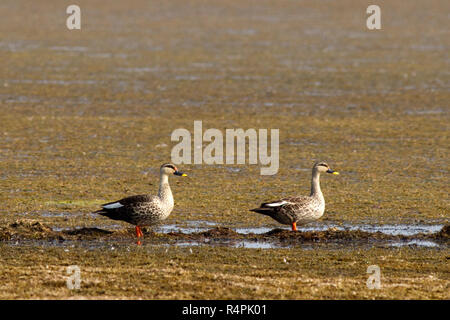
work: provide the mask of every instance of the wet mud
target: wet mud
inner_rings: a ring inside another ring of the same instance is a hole
[[[342,244],[349,243],[353,245],[357,244],[393,241],[406,243],[419,240],[424,241],[428,240],[448,247],[450,235],[450,225],[445,225],[440,231],[432,233],[421,233],[410,235],[396,235],[379,232],[369,232],[358,230],[339,230],[335,228],[318,231],[293,231],[276,228],[264,233],[239,233],[230,228],[222,227],[216,227],[205,231],[188,233],[180,231],[164,233],[155,232],[144,228],[144,240],[150,243],[162,243],[166,242],[170,244],[181,242],[185,244],[194,243],[234,243],[238,240],[252,241],[260,243],[281,243],[285,246],[294,246],[301,243],[335,243]],[[0,228],[0,241],[35,240],[83,241],[98,240],[128,240],[133,241],[135,236],[133,227],[112,231],[94,227],[87,227],[56,231],[39,221],[19,220]]]

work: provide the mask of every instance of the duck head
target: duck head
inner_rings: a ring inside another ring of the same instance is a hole
[[[320,173],[328,173],[336,175],[340,174],[339,173],[339,172],[332,170],[328,164],[324,161],[319,161],[314,164],[313,171]]]
[[[164,164],[163,164],[160,169],[160,173],[166,175],[171,175],[171,174],[179,176],[187,176],[187,174],[180,172],[176,166],[172,164],[168,163]]]

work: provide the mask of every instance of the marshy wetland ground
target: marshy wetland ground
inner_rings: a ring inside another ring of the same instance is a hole
[[[54,1],[3,0],[0,9],[0,299],[117,299],[449,299],[449,106],[449,2],[443,0],[395,2],[377,1],[382,11],[382,30],[370,31],[366,28],[367,4],[356,1],[142,1],[77,1],[82,11],[82,30],[68,31],[64,4]],[[101,204],[130,195],[157,192],[159,165],[170,160],[172,146],[171,133],[178,128],[193,130],[194,120],[201,120],[204,128],[280,129],[279,172],[272,176],[260,176],[260,165],[178,165],[189,177],[170,177],[176,205],[166,224],[146,230],[143,246],[136,246],[133,226],[92,214]],[[325,214],[318,222],[301,227],[297,234],[270,219],[248,211],[262,202],[296,194],[308,194],[313,161],[324,158],[341,175],[322,177],[321,182],[327,205]],[[77,291],[66,288],[67,266],[79,265],[82,285]],[[373,265],[381,267],[381,289],[367,288],[367,267]]]

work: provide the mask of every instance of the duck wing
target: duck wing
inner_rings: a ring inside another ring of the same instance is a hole
[[[105,216],[114,220],[122,220],[128,222],[135,213],[137,208],[141,207],[142,205],[147,204],[154,201],[156,198],[148,195],[137,195],[133,196],[127,197],[120,200],[111,202],[101,205],[103,209],[93,212]]]
[[[286,215],[290,217],[295,218],[297,212],[301,211],[307,207],[308,203],[309,197],[305,196],[299,196],[295,197],[290,197],[284,198],[274,201],[262,203],[259,208],[249,210],[255,212],[273,217],[281,215]]]

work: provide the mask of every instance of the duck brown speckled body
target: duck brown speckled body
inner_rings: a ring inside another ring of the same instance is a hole
[[[311,192],[309,196],[300,196],[284,198],[279,200],[264,203],[258,208],[249,210],[252,211],[269,216],[282,224],[291,225],[293,232],[297,230],[296,226],[298,224],[302,225],[319,219],[323,214],[325,210],[325,201],[320,186],[320,174],[324,172],[335,174],[339,174],[338,172],[331,170],[328,164],[322,161],[314,164],[312,171]]]
[[[136,234],[138,238],[138,244],[140,244],[139,238],[143,236],[140,226],[149,226],[157,224],[166,219],[170,214],[174,206],[174,199],[169,184],[169,175],[173,174],[180,176],[186,176],[186,174],[179,172],[177,168],[172,164],[163,164],[160,169],[160,182],[158,196],[146,195],[137,195],[124,198],[120,200],[108,203],[102,205],[102,209],[94,212],[112,219],[124,221],[132,224],[136,226]]]

